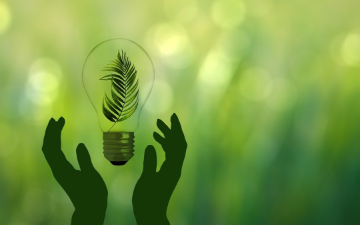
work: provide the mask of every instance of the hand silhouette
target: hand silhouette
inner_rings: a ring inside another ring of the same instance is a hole
[[[187,147],[187,144],[180,123],[176,114],[173,114],[171,118],[171,130],[162,120],[158,119],[157,125],[164,135],[164,137],[160,136],[157,132],[154,132],[154,138],[162,147],[165,152],[166,159],[162,165],[160,170],[156,173],[157,164],[157,160],[155,148],[151,145],[147,146],[145,152],[143,170],[142,174],[135,187],[133,195],[133,208],[136,219],[138,225],[149,224],[166,225],[170,224],[167,218],[166,213],[167,207],[171,196],[181,175],[181,171]]]
[[[67,160],[61,149],[61,132],[64,126],[65,122],[64,118],[62,117],[56,122],[52,117],[46,129],[42,150],[55,178],[70,198],[75,208],[75,211],[72,218],[72,224],[81,224],[92,225],[103,224],[105,218],[105,214],[107,206],[107,198],[108,194],[106,186],[101,176],[95,169],[92,164],[90,156],[84,144],[79,144],[76,150],[78,160],[81,171],[76,170]]]

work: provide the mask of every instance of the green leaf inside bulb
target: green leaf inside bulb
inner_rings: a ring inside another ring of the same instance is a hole
[[[118,122],[124,121],[130,117],[136,110],[138,105],[139,97],[138,81],[136,68],[126,55],[126,54],[122,49],[120,54],[118,50],[117,58],[109,64],[103,71],[108,71],[112,73],[104,76],[99,80],[107,81],[111,81],[111,98],[105,93],[102,106],[103,113],[107,119],[114,123],[109,130]]]

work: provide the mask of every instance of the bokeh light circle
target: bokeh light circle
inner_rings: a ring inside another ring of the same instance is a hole
[[[11,13],[10,9],[6,3],[1,1],[0,2],[0,35],[6,31],[10,25],[11,21]]]
[[[347,35],[343,42],[342,46],[341,53],[342,58],[345,63],[346,64],[350,66],[359,66],[360,62],[360,34],[358,33],[352,33],[348,35]]]
[[[47,58],[42,58],[35,61],[30,68],[27,87],[27,92],[26,94],[29,100],[36,104],[41,105],[47,105],[53,102],[58,96],[60,83],[62,76],[61,70],[59,64],[54,60]]]

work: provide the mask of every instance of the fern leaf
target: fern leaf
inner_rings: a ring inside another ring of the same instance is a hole
[[[135,67],[129,59],[126,54],[122,49],[120,54],[118,50],[117,58],[106,66],[102,71],[107,71],[112,73],[102,77],[100,80],[105,81],[111,81],[111,99],[105,94],[102,106],[103,110],[103,113],[107,119],[114,123],[112,127],[110,127],[109,131],[118,122],[124,121],[130,117],[136,110],[138,105],[139,99],[139,94],[137,72]]]

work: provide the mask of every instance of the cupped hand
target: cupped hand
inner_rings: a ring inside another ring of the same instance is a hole
[[[105,184],[101,176],[94,168],[89,154],[84,144],[79,144],[76,150],[78,162],[81,170],[76,170],[67,160],[61,149],[61,133],[65,123],[65,119],[62,117],[57,121],[51,118],[46,129],[42,150],[55,178],[70,198],[75,208],[74,214],[72,218],[72,224],[103,224],[107,205],[107,200],[108,192]]]
[[[171,117],[171,129],[160,119],[156,122],[158,127],[164,136],[162,136],[156,132],[154,132],[154,138],[162,147],[165,152],[165,156],[166,158],[159,171],[156,171],[157,165],[157,160],[155,148],[150,145],[146,148],[142,175],[139,179],[135,187],[133,195],[133,206],[134,212],[138,225],[147,224],[156,224],[161,225],[170,224],[166,215],[166,211],[172,194],[181,176],[181,171],[187,147],[187,143],[184,136],[179,119],[175,113]]]

